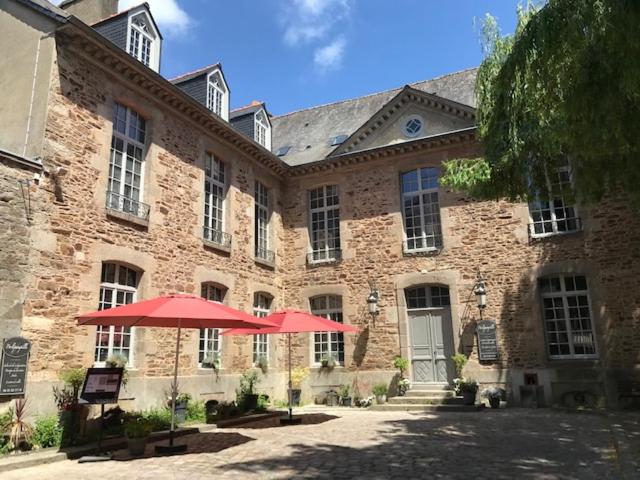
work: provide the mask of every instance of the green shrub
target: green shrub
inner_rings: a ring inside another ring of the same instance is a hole
[[[261,394],[260,394],[258,398],[257,408],[254,411],[257,413],[262,413],[267,411],[269,404],[268,396]]]
[[[374,395],[377,396],[386,395],[388,390],[387,384],[383,383],[378,383],[373,386],[372,390]]]
[[[148,421],[151,427],[151,431],[157,431],[166,430],[170,428],[171,422],[171,410],[164,408],[157,408],[153,409],[150,409],[141,413],[140,417]]]
[[[187,404],[186,420],[189,422],[193,422],[204,423],[206,419],[205,405],[203,401],[189,401]]]
[[[37,419],[36,418],[34,432],[32,438],[33,444],[42,448],[55,447],[60,446],[62,438],[62,429],[59,424],[58,416],[52,415],[51,416],[41,417]]]
[[[124,432],[127,438],[145,438],[151,433],[152,429],[152,425],[150,421],[146,419],[142,418],[138,418],[138,419],[127,422],[124,427]]]
[[[404,358],[400,356],[396,356],[394,360],[393,364],[395,368],[397,368],[400,372],[400,376],[404,378],[404,372],[408,369],[409,363],[408,359]]]
[[[60,379],[65,383],[65,386],[69,387],[73,390],[74,398],[77,400],[81,388],[84,382],[86,374],[86,369],[82,368],[74,368],[76,369],[65,370],[59,374]]]
[[[456,375],[456,377],[461,378],[462,378],[462,372],[464,368],[468,361],[468,357],[465,355],[461,353],[457,353],[451,357],[455,365]]]

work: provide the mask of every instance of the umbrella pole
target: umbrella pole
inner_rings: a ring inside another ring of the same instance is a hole
[[[171,419],[170,440],[170,446],[173,446],[174,442],[175,418],[175,409],[177,394],[177,389],[178,387],[177,382],[178,372],[179,356],[180,346],[181,332],[180,319],[178,322],[178,327],[175,358],[174,369],[174,375],[172,389],[172,415]]]
[[[289,383],[288,381],[289,389],[289,393],[288,397],[289,403],[289,420],[292,421],[292,376],[291,353],[291,333],[288,333],[288,369]]]

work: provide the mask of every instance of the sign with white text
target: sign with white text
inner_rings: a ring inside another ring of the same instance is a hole
[[[3,341],[2,354],[2,360],[0,364],[0,395],[20,396],[25,394],[26,388],[27,373],[28,363],[31,345],[30,341],[22,337],[13,337]]]
[[[479,359],[481,362],[488,361],[494,361],[498,359],[499,355],[496,326],[496,322],[492,320],[483,320],[477,323],[478,351]]]

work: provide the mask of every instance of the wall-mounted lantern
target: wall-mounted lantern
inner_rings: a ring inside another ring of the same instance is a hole
[[[482,319],[482,311],[486,308],[487,296],[485,282],[479,270],[478,270],[476,283],[475,283],[473,291],[476,297],[477,305],[479,310],[480,316],[481,321]]]
[[[371,290],[366,300],[367,301],[368,311],[371,316],[374,321],[375,317],[379,314],[379,305],[380,295],[375,283],[375,281],[369,281],[369,285]]]

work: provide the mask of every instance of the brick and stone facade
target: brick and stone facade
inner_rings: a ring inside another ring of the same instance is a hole
[[[501,385],[516,404],[526,375],[536,374],[548,403],[562,402],[568,392],[589,392],[598,401],[614,406],[638,379],[640,335],[639,295],[633,289],[639,268],[640,221],[624,199],[612,196],[594,207],[579,207],[582,231],[532,240],[528,228],[530,220],[528,205],[503,201],[477,202],[460,193],[438,189],[443,247],[426,255],[406,254],[400,175],[425,166],[439,170],[444,160],[482,154],[473,126],[473,111],[445,80],[437,79],[420,87],[385,93],[380,99],[387,113],[370,106],[374,127],[347,126],[347,119],[339,116],[334,125],[355,135],[332,154],[308,145],[296,159],[278,158],[212,115],[170,83],[99,38],[91,29],[72,17],[57,28],[46,89],[46,114],[35,127],[44,132],[39,149],[42,167],[3,157],[0,167],[0,219],[2,243],[0,265],[0,335],[22,334],[33,342],[28,391],[40,410],[53,409],[50,389],[63,369],[93,365],[96,328],[76,326],[75,316],[98,307],[102,265],[111,261],[138,271],[137,300],[178,292],[199,294],[202,284],[211,283],[225,289],[224,303],[251,313],[255,294],[262,292],[273,298],[271,308],[310,309],[310,299],[322,294],[342,297],[342,320],[361,329],[357,335],[345,335],[344,363],[329,371],[319,368],[313,358],[313,334],[294,335],[294,365],[313,367],[302,388],[305,400],[347,382],[366,395],[374,383],[394,378],[393,360],[398,354],[411,359],[412,347],[404,289],[422,285],[444,286],[450,294],[449,351],[467,353],[471,359],[464,373],[486,385]],[[548,354],[537,279],[548,275],[573,273],[587,277],[592,320],[598,356],[587,360],[551,360]],[[131,218],[105,208],[115,103],[131,108],[147,120],[142,201],[151,207],[148,219]],[[199,335],[196,331],[185,334],[179,365],[180,387],[199,398],[234,398],[239,374],[252,367],[252,337],[223,337],[221,371],[198,368]],[[124,395],[136,408],[157,405],[168,390],[175,345],[174,330],[136,329],[130,380]],[[309,189],[335,184],[339,191],[341,261],[309,265]],[[224,162],[228,177],[224,209],[225,231],[233,236],[230,248],[215,248],[203,240],[205,159],[211,153]],[[499,361],[482,364],[478,361],[475,328],[479,317],[472,292],[479,269],[486,282],[489,300],[483,315],[497,322]],[[254,187],[258,180],[270,190],[269,242],[276,255],[273,266],[257,260],[254,254]],[[269,369],[258,389],[277,399],[285,399],[286,338],[269,338]],[[411,114],[420,114],[436,129],[423,138],[405,142],[397,135],[397,122]],[[328,111],[310,109],[299,113],[301,120],[285,117],[273,119],[274,151],[287,144],[278,132]],[[374,281],[380,294],[379,316],[369,316],[366,300]],[[30,195],[30,217],[25,216],[23,190]],[[424,94],[439,84],[446,97]],[[449,83],[471,83],[466,75],[451,77]]]

